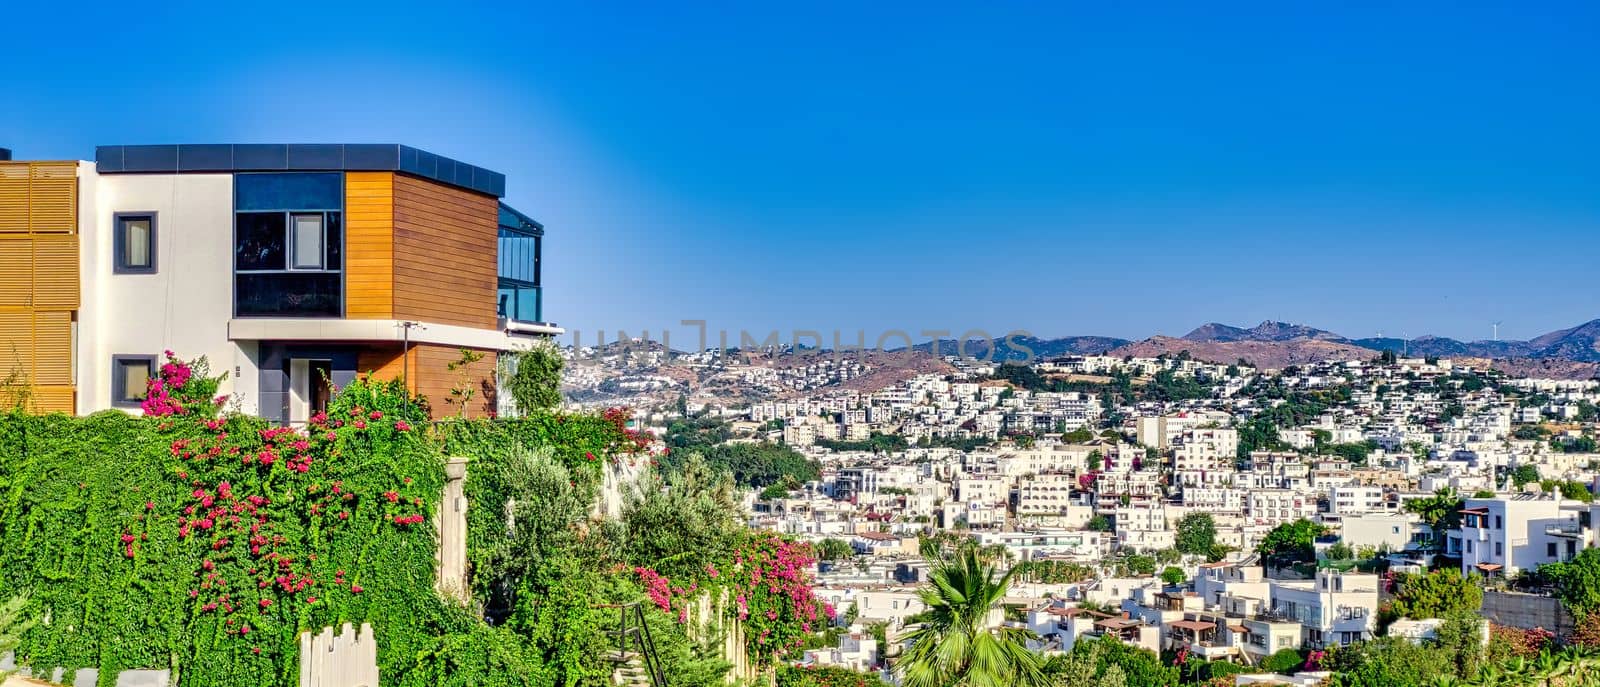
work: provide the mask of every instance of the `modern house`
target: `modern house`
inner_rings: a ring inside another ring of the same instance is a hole
[[[1540,565],[1568,560],[1585,544],[1579,519],[1588,520],[1588,509],[1579,510],[1580,502],[1563,500],[1555,493],[1528,492],[1485,498],[1468,498],[1461,509],[1461,528],[1447,532],[1446,553],[1461,558],[1462,574],[1512,577],[1522,571],[1535,569]]]
[[[38,411],[86,414],[114,407],[138,412],[147,379],[158,370],[163,351],[208,359],[213,373],[228,373],[221,390],[243,410],[277,422],[302,422],[324,406],[333,390],[364,373],[402,380],[428,399],[435,415],[484,415],[497,409],[495,374],[498,355],[562,331],[544,321],[540,296],[541,225],[502,202],[506,181],[501,174],[403,145],[329,144],[101,146],[90,161],[12,161],[0,154],[0,378],[12,389],[26,389],[30,404]]]

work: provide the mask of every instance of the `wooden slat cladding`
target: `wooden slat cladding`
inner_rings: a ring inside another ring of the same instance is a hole
[[[462,348],[432,344],[412,344],[408,356],[401,356],[401,346],[378,346],[358,353],[358,374],[371,376],[379,380],[403,379],[408,371],[408,357],[410,379],[406,386],[414,393],[427,398],[434,418],[451,417],[461,414],[452,390],[464,384],[474,390],[474,395],[465,412],[466,417],[485,417],[496,407],[494,377],[497,356],[494,351],[480,350],[484,358],[464,370],[449,370],[449,365],[462,359]]]
[[[63,235],[38,235],[33,238],[34,257],[33,274],[33,307],[40,309],[57,309],[74,310],[79,307],[79,237],[75,234]]]
[[[7,380],[7,386],[21,385],[31,397],[30,409],[40,412],[74,412],[71,359],[72,341],[72,317],[69,311],[0,311],[0,380]],[[5,398],[0,401],[10,403],[17,399]]]
[[[404,363],[401,357],[401,346],[395,346],[375,347],[358,352],[357,375],[370,375],[374,378],[380,380],[388,380],[401,379],[404,375]]]
[[[496,328],[497,241],[498,207],[494,198],[403,175],[394,175],[393,271],[394,317],[489,329]]]
[[[33,301],[33,263],[34,241],[31,237],[23,236],[15,237],[0,235],[0,308],[23,308],[30,307]]]
[[[465,417],[484,417],[490,415],[496,406],[494,378],[496,355],[495,351],[480,350],[484,358],[464,370],[449,370],[448,366],[462,358],[461,348],[448,346],[425,344],[411,347],[411,388],[429,401],[434,418],[451,417],[462,414],[451,391],[461,385],[473,389],[474,394],[464,413]]]
[[[35,233],[77,233],[77,189],[76,164],[71,162],[33,162],[31,166],[29,214],[30,229]]]
[[[390,172],[348,172],[346,176],[346,235],[345,239],[346,317],[352,319],[390,319],[394,317],[394,193],[395,175]]]
[[[77,226],[77,191],[76,162],[20,162],[0,161],[0,233],[75,233]]]
[[[11,378],[13,383],[25,384],[32,410],[43,412],[73,412],[75,397],[72,369],[74,311],[80,306],[79,241],[77,234],[77,166],[75,162],[0,162],[0,379]]]

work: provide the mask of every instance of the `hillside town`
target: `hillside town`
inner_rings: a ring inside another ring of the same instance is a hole
[[[718,426],[729,444],[782,447],[817,465],[814,479],[754,482],[746,497],[751,525],[815,542],[823,555],[818,590],[853,620],[837,645],[807,652],[807,661],[862,670],[883,670],[925,607],[917,586],[926,580],[929,543],[969,540],[1016,572],[1006,603],[1014,623],[1036,633],[1035,649],[1061,653],[1087,638],[1113,637],[1167,656],[1174,652],[1257,667],[1282,650],[1316,651],[1375,638],[1397,574],[1449,569],[1495,594],[1516,594],[1541,566],[1568,561],[1597,542],[1600,505],[1591,504],[1600,473],[1594,437],[1600,381],[1512,379],[1499,372],[1445,359],[1403,358],[1386,352],[1365,360],[1326,362],[1273,371],[1195,361],[1186,355],[1139,358],[1071,356],[1025,365],[950,359],[947,374],[922,374],[874,391],[834,389],[751,403],[697,403],[653,416],[670,444],[694,448],[682,425]],[[1443,618],[1384,620],[1386,633],[1431,639]],[[1305,551],[1287,550],[1276,533],[1307,532]],[[1490,620],[1513,625],[1525,617],[1507,612]],[[1555,610],[1543,630],[1560,623]],[[1302,684],[1318,684],[1312,670]]]

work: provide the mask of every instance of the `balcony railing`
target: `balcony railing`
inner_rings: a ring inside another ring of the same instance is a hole
[[[1581,527],[1576,523],[1560,523],[1545,526],[1545,534],[1552,536],[1577,536],[1581,534]]]

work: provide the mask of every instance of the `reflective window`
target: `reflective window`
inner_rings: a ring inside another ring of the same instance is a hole
[[[343,210],[343,175],[339,172],[329,173],[263,173],[235,175],[235,192],[236,210]]]
[[[238,213],[236,223],[236,269],[240,271],[281,270],[286,269],[286,228],[287,216],[280,212],[267,213]]]
[[[237,274],[235,280],[236,314],[241,317],[256,316],[314,317],[340,317],[342,313],[342,274],[322,272],[282,272],[269,273]]]
[[[235,316],[336,317],[343,316],[343,234],[342,229],[343,177],[341,173],[294,173],[236,174],[235,278]]]
[[[154,214],[118,213],[115,217],[114,252],[114,273],[152,273],[156,271],[156,219]]]
[[[112,361],[112,402],[115,407],[138,407],[146,397],[148,392],[148,381],[153,377],[156,364],[156,356],[144,355],[116,355]]]

